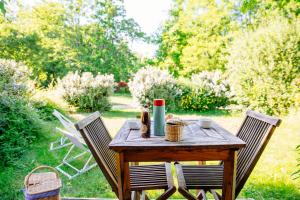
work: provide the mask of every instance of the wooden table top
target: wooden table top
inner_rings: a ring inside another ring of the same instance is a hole
[[[139,130],[130,129],[129,122],[134,120],[127,120],[109,145],[109,147],[115,151],[133,150],[152,149],[168,149],[172,150],[177,149],[205,149],[211,148],[226,149],[238,149],[246,146],[245,142],[240,139],[223,128],[215,122],[212,122],[211,128],[207,129],[201,128],[198,120],[185,120],[190,124],[184,127],[183,132],[182,140],[179,142],[171,142],[165,140],[164,136],[154,136],[153,131],[153,127],[151,127],[151,138],[142,138]],[[140,123],[137,119],[136,123]]]

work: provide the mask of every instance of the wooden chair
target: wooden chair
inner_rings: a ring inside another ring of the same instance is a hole
[[[116,162],[116,153],[109,148],[109,144],[112,139],[105,126],[100,116],[100,112],[96,112],[74,125],[79,130],[83,137],[91,152],[103,173],[111,186],[114,192],[118,197],[118,172]],[[154,165],[138,166],[130,166],[130,186],[131,190],[139,194],[145,190],[162,189],[166,191],[158,198],[156,198],[161,200],[166,199],[172,195],[176,190],[175,186],[173,184],[173,180],[170,163],[165,163],[163,164]]]
[[[238,152],[237,160],[236,181],[235,197],[237,197],[247,180],[266,146],[274,131],[280,124],[281,120],[276,118],[264,115],[254,111],[247,111],[245,119],[237,134],[239,138],[246,142],[246,147],[242,149]],[[221,199],[221,195],[212,189],[222,189],[223,181],[223,164],[221,161],[220,165],[205,165],[199,166],[195,165],[193,166],[181,165],[175,162],[179,186],[178,191],[188,199],[206,199],[205,193],[208,191],[212,193],[215,199]],[[200,191],[196,197],[188,191],[194,189],[200,189]]]

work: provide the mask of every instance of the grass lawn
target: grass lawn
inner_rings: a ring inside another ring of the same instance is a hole
[[[299,111],[283,118],[283,123],[275,132],[255,169],[252,173],[246,185],[239,196],[257,199],[300,199],[300,179],[294,181],[291,175],[296,169],[296,161],[297,155],[295,148],[300,142],[300,125],[299,121],[300,117]],[[8,200],[23,199],[23,195],[20,191],[22,187],[25,175],[31,171],[34,167],[41,165],[57,166],[62,159],[67,149],[53,151],[49,152],[49,144],[61,135],[54,132],[55,126],[59,126],[58,121],[45,124],[46,130],[41,131],[41,136],[24,155],[18,161],[16,165],[4,169],[0,169],[0,199]],[[74,179],[70,180],[61,175],[63,181],[62,196],[75,197],[115,197],[106,180],[98,168],[94,168],[89,172]],[[183,118],[198,118],[202,116],[209,117],[216,121],[229,130],[235,133],[243,119],[243,114],[237,113],[232,114],[224,112],[216,112],[196,113],[197,112],[188,113],[173,113]],[[114,110],[103,114],[105,122],[112,136],[114,136],[126,118],[135,118],[138,113],[138,109],[130,109]],[[128,96],[118,95],[111,98],[114,104],[132,104],[132,99]],[[87,114],[78,113],[70,115],[76,120],[83,118]],[[172,198],[182,198],[177,192]],[[150,195],[155,197],[155,192]]]

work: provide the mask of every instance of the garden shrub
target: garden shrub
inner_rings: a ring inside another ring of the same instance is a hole
[[[3,93],[11,95],[24,96],[28,95],[33,89],[34,83],[34,82],[30,80],[31,72],[27,66],[22,63],[14,62],[16,61],[10,60],[0,59],[0,93],[4,94]]]
[[[239,103],[251,109],[255,109],[273,115],[278,115],[287,113],[290,107],[294,106],[298,95],[299,99],[299,90],[300,82],[295,81],[300,78],[300,24],[298,20],[294,22],[290,22],[286,19],[278,18],[266,24],[264,24],[254,31],[250,31],[242,34],[239,38],[234,41],[230,51],[231,53],[228,59],[228,66],[232,84],[237,95],[237,99]]]
[[[60,108],[56,103],[51,100],[47,98],[43,98],[39,100],[35,100],[31,101],[32,106],[34,107],[36,111],[39,116],[39,118],[44,120],[47,121],[53,121],[58,119],[52,114],[54,110],[54,109],[60,111],[58,112],[64,113],[63,109]]]
[[[97,111],[95,110],[104,111],[111,109],[111,104],[108,97],[112,94],[114,85],[114,75],[104,75],[98,74],[95,76],[89,72],[84,72],[80,76],[78,72],[72,73],[74,72],[69,72],[65,77],[58,81],[59,87],[63,89],[63,96],[70,104],[75,106],[84,111]]]
[[[41,129],[41,122],[35,110],[31,106],[29,102],[29,95],[32,91],[33,87],[33,81],[28,77],[32,74],[26,65],[10,60],[6,60],[0,59],[0,130],[0,166],[6,166],[11,164],[27,149],[30,144],[37,136]]]
[[[221,71],[209,72],[205,71],[200,73],[192,75],[192,76],[188,81],[187,79],[179,81],[181,87],[183,92],[180,101],[180,108],[184,110],[202,111],[215,109],[229,105],[231,102],[232,95],[228,81],[223,77]]]
[[[32,107],[28,104],[27,100],[16,96],[4,94],[2,93],[0,96],[0,153],[0,165],[4,166],[12,164],[23,152],[27,150],[32,141],[36,138],[41,130],[42,125],[38,115]]]
[[[177,87],[175,79],[167,72],[169,71],[159,69],[154,67],[146,67],[140,69],[134,76],[132,80],[129,81],[128,86],[129,84],[129,89],[134,99],[143,107],[148,107],[152,108],[153,100],[156,99],[165,99],[166,103],[166,107],[171,110],[174,110],[176,107],[176,99],[181,95],[181,90]]]

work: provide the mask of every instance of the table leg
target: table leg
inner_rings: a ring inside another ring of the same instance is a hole
[[[230,151],[229,154],[229,159],[224,161],[224,168],[223,181],[222,196],[222,200],[234,200],[235,198],[235,191],[236,173],[236,169],[237,151]]]
[[[124,159],[124,155],[123,153],[119,153],[117,157],[118,175],[118,186],[119,200],[129,200],[131,199],[130,184],[129,164],[129,162],[125,162]]]

